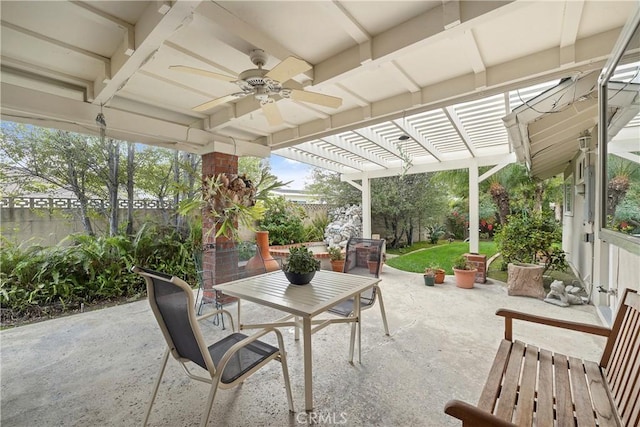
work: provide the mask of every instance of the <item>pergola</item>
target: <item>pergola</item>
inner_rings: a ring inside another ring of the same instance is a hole
[[[501,117],[562,79],[578,80],[602,67],[627,19],[639,8],[634,1],[435,1],[328,1],[306,2],[272,1],[63,1],[51,2],[13,1],[1,3],[1,111],[3,119],[86,133],[98,133],[95,117],[103,112],[109,137],[204,154],[216,152],[241,156],[274,154],[334,171],[363,191],[364,233],[371,233],[369,180],[377,177],[465,168],[470,171],[470,230],[477,230],[478,183],[517,158]],[[169,69],[179,64],[233,77],[252,67],[248,53],[259,48],[269,56],[264,66],[268,70],[292,55],[313,65],[282,84],[287,87],[342,98],[338,108],[273,95],[282,120],[272,124],[253,95],[234,99],[197,113],[192,107],[239,91],[232,82]],[[472,232],[470,250],[477,252],[478,238]],[[480,177],[478,167],[493,166]],[[565,163],[574,153],[562,152]]]

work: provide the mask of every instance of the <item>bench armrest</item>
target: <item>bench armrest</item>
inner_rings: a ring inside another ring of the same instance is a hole
[[[516,425],[501,419],[470,404],[457,400],[450,400],[445,406],[445,413],[462,421],[463,427],[467,426],[472,427],[516,427]]]
[[[583,323],[561,320],[540,316],[520,312],[507,309],[498,309],[496,315],[505,317],[505,339],[511,341],[512,341],[512,319],[515,319],[525,321],[577,331],[608,337],[611,333],[611,329],[601,326]]]

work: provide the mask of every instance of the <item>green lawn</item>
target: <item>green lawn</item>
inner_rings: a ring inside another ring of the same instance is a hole
[[[416,251],[392,258],[388,258],[386,262],[389,266],[405,271],[423,273],[425,268],[438,266],[446,270],[446,274],[453,274],[452,267],[452,263],[455,258],[460,255],[468,252],[469,248],[469,244],[464,242],[455,242],[451,243],[446,243]],[[496,244],[492,241],[480,242],[479,249],[480,254],[487,255],[487,260],[497,252]]]

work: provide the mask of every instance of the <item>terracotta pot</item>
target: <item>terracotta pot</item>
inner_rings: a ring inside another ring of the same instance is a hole
[[[456,286],[461,288],[470,289],[474,287],[475,277],[478,269],[468,270],[460,270],[455,268],[453,269],[456,282]]]
[[[377,272],[378,265],[378,261],[367,261],[370,275],[371,274],[376,274]]]
[[[345,260],[343,259],[341,260],[331,260],[330,262],[332,267],[332,271],[337,272],[343,272],[344,270]]]
[[[260,252],[265,268],[267,272],[275,271],[280,269],[278,262],[272,257],[269,251],[269,246],[268,231],[257,231],[256,234],[256,243]],[[248,260],[246,268],[250,268],[256,263],[260,263],[260,260],[255,256]]]
[[[445,270],[441,269],[436,269],[435,274],[435,284],[440,284],[444,283],[445,277]]]

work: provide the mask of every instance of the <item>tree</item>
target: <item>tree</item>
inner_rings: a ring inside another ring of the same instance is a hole
[[[100,181],[96,176],[93,168],[97,154],[92,143],[94,139],[82,135],[60,130],[54,130],[22,125],[13,123],[4,123],[2,127],[2,142],[1,147],[3,168],[11,169],[12,179],[16,182],[32,181],[34,177],[45,183],[51,188],[60,188],[71,192],[78,199],[82,224],[86,233],[90,235],[95,234],[89,215],[89,198],[99,193]]]
[[[383,218],[390,247],[397,247],[404,238],[408,245],[412,245],[415,228],[422,225],[432,225],[442,221],[446,205],[446,194],[440,186],[431,180],[429,174],[414,174],[402,176],[395,176],[375,179],[371,181],[372,204],[372,216]]]
[[[131,142],[127,142],[127,164],[126,171],[127,177],[126,181],[127,197],[128,202],[127,207],[127,220],[126,235],[133,235],[134,231],[133,218],[134,185],[134,178],[136,169],[135,160],[135,143]]]
[[[319,196],[321,201],[333,205],[342,206],[361,203],[362,198],[360,190],[345,182],[341,181],[339,173],[317,168],[313,168],[311,174],[312,183],[305,186],[305,189]]]

